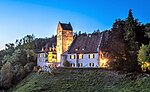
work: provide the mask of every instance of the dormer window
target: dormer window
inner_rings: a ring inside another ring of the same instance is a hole
[[[42,51],[44,51],[44,48],[42,46]]]
[[[86,46],[85,46],[82,48],[83,52],[86,48]]]
[[[53,48],[49,47],[49,51],[51,51],[51,49]]]

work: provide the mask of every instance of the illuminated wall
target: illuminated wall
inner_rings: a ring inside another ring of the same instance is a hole
[[[57,51],[57,62],[60,62],[61,60],[61,54],[68,50],[68,46],[69,47],[73,40],[73,31],[71,30],[63,30],[63,28],[62,28],[60,23],[58,23],[57,32],[57,47],[56,45]]]
[[[108,63],[109,59],[107,53],[108,54],[107,52],[106,55],[103,55],[105,54],[101,51],[100,50],[99,57],[99,66],[102,68],[107,68],[109,66]],[[107,55],[107,58],[106,56]]]
[[[48,61],[49,63],[54,62],[56,62],[56,53],[50,52],[48,54]]]
[[[69,30],[63,30],[62,34],[63,32],[62,41],[62,52],[64,52],[68,50],[68,48],[72,42],[73,40],[73,31]]]

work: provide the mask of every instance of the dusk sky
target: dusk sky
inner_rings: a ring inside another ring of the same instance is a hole
[[[73,26],[74,32],[79,31],[85,32],[89,33],[94,31],[95,30],[100,29],[100,31],[102,31],[106,29],[110,29],[115,20],[119,18],[124,19],[128,16],[128,11],[131,7],[134,17],[139,19],[140,22],[145,23],[150,22],[150,0],[0,0],[0,49],[4,49],[5,44],[8,43],[14,43],[16,39],[19,39],[29,34],[34,34],[36,38],[41,38],[50,37],[54,34],[56,34],[56,30],[59,20],[60,22],[64,22],[66,23],[71,22],[72,26]]]

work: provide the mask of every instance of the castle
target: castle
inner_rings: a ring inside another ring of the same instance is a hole
[[[59,22],[58,24],[57,31],[57,45],[55,46],[49,46],[47,43],[45,46],[38,54],[37,59],[37,65],[41,67],[43,71],[44,70],[47,70],[48,67],[56,67],[60,66],[61,67],[65,67],[63,63],[67,61],[68,62],[70,63],[70,67],[78,68],[81,67],[107,67],[106,61],[107,60],[102,58],[103,56],[103,54],[101,52],[101,47],[105,44],[103,43],[107,40],[108,32],[103,32],[96,34],[80,35],[76,37],[73,38],[73,29],[70,22],[68,24]]]

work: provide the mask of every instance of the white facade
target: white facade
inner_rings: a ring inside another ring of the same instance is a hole
[[[71,65],[71,67],[99,67],[99,54],[97,53],[90,53],[88,54],[67,54],[63,56],[62,55],[62,59],[61,66],[63,66],[63,62],[65,61],[69,61]]]
[[[48,67],[49,63],[48,62],[47,63],[48,59],[45,55],[47,54],[43,52],[44,53],[39,53],[37,57],[37,66],[40,66],[41,67],[43,71],[48,71]]]

